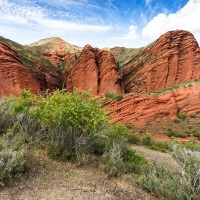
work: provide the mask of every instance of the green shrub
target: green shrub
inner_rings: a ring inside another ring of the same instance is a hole
[[[141,144],[141,140],[139,136],[134,133],[132,133],[129,140],[132,144],[135,144],[140,145]]]
[[[90,142],[98,131],[103,123],[107,121],[108,118],[105,111],[101,109],[101,105],[98,101],[98,98],[93,96],[90,91],[84,91],[76,90],[72,93],[67,93],[64,90],[60,91],[57,90],[52,93],[47,93],[45,97],[40,96],[36,96],[27,91],[22,91],[21,97],[17,99],[13,106],[13,109],[18,116],[18,121],[21,131],[29,134],[34,139],[38,138],[46,144],[46,149],[50,157],[65,160],[75,158],[76,153],[81,152],[88,148]]]
[[[0,134],[4,133],[15,123],[17,119],[16,120],[16,115],[12,110],[12,108],[11,110],[13,103],[14,105],[14,99],[10,98],[6,99],[8,100],[2,99],[0,99]]]
[[[185,180],[190,188],[190,190],[196,194],[200,194],[200,167],[199,169],[200,163],[200,152],[196,151],[188,150],[190,149],[183,148],[179,145],[174,145],[173,158],[174,156],[175,160],[179,163],[181,169],[181,173],[183,180]]]
[[[0,151],[0,186],[4,186],[6,184],[17,174],[25,172],[29,168],[29,164],[28,160],[29,160],[28,156],[25,150],[21,149],[22,150],[15,151],[11,149],[4,149]]]
[[[196,114],[192,114],[191,113],[190,118],[196,118]]]
[[[105,98],[102,102],[103,106],[108,100],[112,100],[121,101],[123,99],[124,95],[122,94],[116,94],[106,93],[105,96]]]
[[[200,140],[200,133],[194,133],[193,136],[199,139],[197,140]]]
[[[103,155],[103,154],[105,151],[107,145],[109,141],[109,139],[107,137],[103,136],[101,137],[97,137],[99,138],[93,139],[95,140],[91,142],[90,149],[91,152],[97,155],[101,155],[99,156]]]
[[[73,93],[68,93],[64,90],[60,91],[59,90],[52,92],[54,93],[47,94],[45,98],[41,98],[37,103],[37,104],[31,112],[44,126],[51,127],[57,127],[57,126],[65,128],[74,128],[74,127],[83,131],[87,131],[92,132],[97,130],[101,124],[107,120],[105,111],[101,109],[101,105],[98,101],[98,97],[94,97],[90,92],[84,91],[80,91],[75,89]]]
[[[24,172],[28,170],[31,166],[31,153],[26,147],[26,138],[24,134],[20,134],[18,131],[19,127],[16,123],[3,137],[0,146],[0,186],[3,186],[8,183],[13,179],[16,174],[19,174]]]
[[[102,156],[102,159],[104,163],[104,169],[106,173],[108,173],[109,176],[118,176],[125,172],[125,165],[123,161],[122,150],[123,148],[127,148],[123,145],[125,145],[124,141],[119,142],[121,143],[113,143],[111,147],[106,150]]]
[[[132,143],[134,139],[132,135],[130,134],[128,128],[120,124],[107,124],[105,123],[101,128],[101,130],[94,136],[92,141],[91,142],[90,150],[94,153],[98,155],[102,155],[105,151],[105,150],[109,149],[110,145],[111,147],[113,143],[117,143],[121,141],[125,141],[128,145],[129,142]]]
[[[142,138],[142,144],[147,146],[151,146],[154,142],[151,134],[147,133],[149,134],[144,135]]]
[[[110,99],[119,101],[123,99],[123,94],[116,94],[106,93],[105,96],[107,99]]]
[[[180,120],[176,119],[174,119],[173,122],[176,123],[180,123]]]
[[[172,128],[168,128],[167,131],[170,132],[172,131]]]
[[[186,138],[186,135],[184,134],[178,133],[174,131],[170,130],[171,131],[167,130],[169,131],[165,134],[169,137],[177,137]]]
[[[187,116],[185,113],[178,113],[178,118],[184,120],[188,117]]]
[[[123,160],[125,164],[125,172],[140,173],[141,169],[141,166],[146,166],[147,164],[147,160],[142,157],[143,156],[137,155],[137,154],[136,150],[129,148],[125,148],[127,149],[124,149],[123,153],[122,157],[123,155]]]
[[[198,193],[193,193],[191,188],[188,186],[187,182],[178,175],[174,174],[159,164],[155,162],[152,168],[143,168],[143,171],[138,180],[139,184],[145,189],[159,197],[163,197],[167,199],[171,199],[175,200],[182,199],[198,199],[199,195]]]
[[[199,151],[200,153],[200,143],[199,145],[196,141],[192,140],[188,142],[185,146],[186,149],[189,149],[195,151]]]
[[[108,176],[118,176],[124,173],[128,173],[132,172],[139,173],[142,166],[147,164],[147,161],[141,156],[137,155],[135,150],[128,148],[126,142],[121,140],[121,142],[115,143],[110,147],[112,148],[107,149],[104,153],[102,157],[104,163],[104,167],[105,171],[110,175]]]

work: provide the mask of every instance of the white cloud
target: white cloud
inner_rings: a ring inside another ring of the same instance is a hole
[[[137,28],[138,27],[134,25],[130,25],[129,27],[129,31],[127,35],[125,35],[125,39],[134,39],[138,38],[138,35],[136,34]]]
[[[0,0],[0,35],[23,44],[31,43],[41,39],[53,36],[58,36],[71,43],[79,46],[83,46],[88,43],[94,46],[103,47],[123,46],[135,48],[143,46],[148,44],[159,37],[162,34],[168,31],[176,29],[184,29],[192,32],[198,41],[200,42],[200,0],[191,0],[182,8],[175,13],[169,15],[165,12],[158,14],[150,22],[144,13],[138,13],[141,18],[140,25],[135,23],[132,19],[128,28],[126,23],[120,25],[117,14],[110,11],[110,7],[104,10],[105,18],[99,17],[97,12],[101,8],[89,9],[90,13],[87,12],[87,21],[84,16],[79,16],[77,13],[88,11],[87,7],[92,7],[96,6],[92,4],[87,0],[50,0],[52,1],[43,0],[39,1],[45,5],[44,7],[36,6],[36,0]],[[152,0],[142,0],[151,9]],[[105,25],[108,18],[114,20],[109,20],[109,25]],[[140,28],[143,24],[148,24],[141,30]],[[78,11],[75,15],[73,9]],[[65,11],[71,9],[72,12]],[[67,9],[60,9],[61,7]]]
[[[152,39],[156,39],[157,38],[162,34],[168,31],[177,29],[181,29],[191,31],[200,42],[200,22],[199,24],[200,16],[200,0],[189,0],[189,2],[182,8],[176,12],[177,13],[167,15],[163,13],[159,14],[155,17],[143,28],[142,32],[142,36],[144,37],[148,37]]]
[[[130,24],[129,29],[126,34],[121,34],[121,36],[117,37],[113,37],[114,40],[127,40],[131,41],[137,39],[139,37],[136,32],[137,30],[137,26],[133,25],[131,25]],[[120,30],[123,28],[119,27],[117,28]]]
[[[121,30],[125,28],[122,27],[117,29],[120,30],[113,36],[108,37],[107,44],[103,46],[105,47],[121,46],[131,48],[135,48],[144,46],[153,41],[151,40],[146,40],[146,38],[142,38],[142,37],[139,33],[137,29],[139,28],[135,25],[130,25],[128,29],[125,34],[121,34]],[[118,35],[120,36],[117,36]]]
[[[35,29],[46,32],[54,32],[54,34],[59,33],[65,33],[77,31],[92,32],[105,32],[111,29],[111,27],[109,26],[102,26],[78,23],[66,21],[67,20],[54,19],[49,16],[46,10],[40,7],[36,7],[20,6],[16,4],[12,3],[11,3],[7,0],[0,0],[0,18],[1,22],[5,25],[7,24],[9,26],[24,25],[24,29],[27,29],[26,25],[27,27],[28,25],[30,29],[30,26],[35,27]]]

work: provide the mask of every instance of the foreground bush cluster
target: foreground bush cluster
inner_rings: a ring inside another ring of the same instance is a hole
[[[129,144],[131,137],[127,128],[121,125],[110,124],[107,122],[108,118],[105,111],[101,109],[101,105],[96,97],[92,96],[90,92],[76,90],[72,93],[66,93],[66,91],[59,91],[41,96],[34,95],[27,91],[22,91],[20,98],[12,97],[0,101],[1,107],[0,113],[1,117],[0,125],[1,129],[4,134],[0,148],[0,184],[3,185],[12,178],[15,174],[26,171],[31,166],[29,157],[35,149],[44,149],[51,158],[65,161],[70,160],[77,162],[81,165],[85,162],[88,155],[98,156],[106,172],[111,176],[115,176],[123,173],[136,171],[139,165],[147,162],[142,157],[138,156],[134,150],[130,149]]]
[[[199,152],[185,149],[178,145],[174,145],[167,143],[155,143],[150,135],[146,135],[141,140],[133,134],[131,135],[126,127],[121,125],[108,123],[108,117],[102,109],[97,97],[92,96],[91,92],[75,90],[72,94],[65,91],[56,91],[52,93],[47,93],[43,96],[36,96],[27,91],[22,91],[20,98],[10,97],[5,100],[0,100],[0,130],[3,135],[0,145],[0,186],[4,186],[17,174],[22,173],[30,169],[33,165],[34,151],[40,149],[46,152],[51,158],[64,161],[70,160],[80,165],[91,162],[100,167],[110,176],[117,176],[124,173],[133,173],[137,178],[140,185],[158,196],[162,196],[171,199],[199,199],[200,187],[200,172],[199,170],[200,160]],[[148,165],[147,161],[136,153],[130,146],[131,142],[143,144],[149,146],[149,148],[165,152],[170,150],[174,153],[174,157],[180,165],[182,173],[175,175],[156,163],[152,166]]]

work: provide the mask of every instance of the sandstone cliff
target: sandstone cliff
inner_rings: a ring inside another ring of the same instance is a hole
[[[178,30],[176,31],[171,31],[164,34],[157,40],[151,44],[144,48],[133,50],[132,57],[121,64],[123,64],[121,72],[122,74],[126,93],[133,92],[149,92],[161,90],[165,88],[169,87],[175,84],[200,78],[200,49],[198,44],[193,35],[190,32]],[[119,59],[119,55],[116,55],[117,59]]]
[[[195,111],[200,111],[200,81],[196,81],[182,85],[177,89],[173,89],[159,93],[153,93],[139,94],[141,93],[126,94],[121,101],[108,101],[104,106],[104,108],[109,108],[109,113],[112,117],[112,121],[125,124],[130,124],[138,126],[145,125],[146,122],[162,118],[169,118],[173,119],[177,117],[178,113],[187,113],[188,115],[197,112]]]
[[[91,89],[93,90],[93,94],[98,95],[109,93],[117,94],[124,93],[121,78],[118,73],[116,63],[114,58],[112,54],[105,50],[101,50],[96,48],[92,48],[90,45],[86,45],[78,58],[75,62],[66,72],[66,87],[68,91],[72,91],[74,87],[85,90]]]
[[[47,60],[41,55],[35,52],[30,49],[19,44],[1,37],[0,40],[0,97],[4,97],[12,94],[18,96],[22,89],[30,89],[32,92],[37,94],[48,89],[52,91],[58,88],[62,88],[64,81],[64,77],[62,73],[48,60]]]

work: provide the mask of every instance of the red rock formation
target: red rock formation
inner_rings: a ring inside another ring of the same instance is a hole
[[[159,118],[166,117],[175,118],[179,112],[193,113],[200,110],[200,83],[193,80],[200,79],[200,49],[196,41],[191,33],[184,31],[172,31],[163,35],[154,43],[143,49],[133,51],[130,49],[126,51],[120,48],[117,49],[116,54],[120,54],[121,50],[128,54],[122,56],[122,63],[126,63],[122,70],[126,93],[135,92],[131,94],[126,94],[121,101],[111,101],[106,103],[105,108],[111,107],[110,113],[113,117],[113,122],[127,123],[139,126],[149,121]],[[52,45],[52,40],[51,43],[41,45],[36,48],[42,48],[43,54],[51,60],[57,66],[65,60],[68,67],[65,74],[42,57],[37,60],[31,61],[37,66],[32,68],[30,66],[26,66],[26,62],[22,62],[24,58],[17,50],[2,42],[0,44],[0,97],[12,94],[19,95],[22,88],[29,89],[35,93],[49,89],[52,91],[58,88],[62,88],[64,82],[66,82],[66,87],[68,91],[72,91],[74,87],[85,90],[93,88],[93,94],[100,95],[107,93],[119,94],[124,93],[120,75],[118,74],[115,60],[112,54],[106,50],[102,50],[86,45],[74,63],[75,55],[69,52],[64,52],[59,43]],[[149,92],[162,90],[175,84],[181,84],[186,86],[173,91],[163,92],[161,94],[155,93],[141,94],[141,92]],[[191,86],[184,84],[182,82],[191,82]],[[44,49],[52,47],[51,51]],[[126,58],[131,60],[126,62]],[[33,56],[27,59],[33,59]],[[24,49],[21,49],[22,54]]]
[[[64,67],[66,68],[66,66],[68,66],[72,64],[73,61],[74,63],[75,57],[74,59],[75,55],[69,52],[65,52],[59,51],[59,48],[58,50],[49,52],[44,52],[43,54],[46,58],[50,60],[52,64],[55,64],[53,65],[57,66],[61,65],[64,61],[66,62]]]
[[[195,113],[195,111],[200,111],[200,82],[193,82],[192,84],[188,84],[179,88],[175,91],[169,91],[162,94],[141,94],[137,93],[133,94],[126,94],[121,101],[110,101],[105,104],[104,108],[110,108],[109,113],[112,117],[112,121],[115,122],[139,126],[144,125],[148,121],[154,120],[160,118],[169,118],[174,119],[179,112],[184,112],[188,114]]]
[[[62,88],[64,81],[64,75],[58,71],[54,70],[49,66],[45,63],[45,68],[38,64],[37,63],[38,67],[35,69],[22,63],[23,58],[22,55],[12,48],[4,43],[0,41],[0,97],[4,97],[11,94],[19,96],[22,89],[30,89],[31,92],[37,94],[48,89],[52,91],[58,88]]]
[[[111,93],[116,94],[123,93],[123,87],[122,89],[121,79],[118,73],[117,74],[117,69],[115,60],[111,53],[105,50],[100,50],[96,48],[92,48],[90,45],[86,45],[81,53],[81,54],[74,64],[71,67],[71,68],[66,71],[66,79],[67,81],[66,86],[68,91],[72,91],[74,87],[85,90],[87,90],[91,88],[93,89],[93,94],[98,95],[100,95],[106,93]]]
[[[35,74],[31,72],[31,70],[24,66],[22,64],[16,56],[16,52],[8,46],[7,46],[3,43],[0,40],[0,92],[0,97],[3,97],[7,96],[11,94],[18,96],[20,93],[21,89],[29,89],[34,93],[38,93],[40,90],[40,83],[35,79],[34,75]]]
[[[154,43],[143,50],[143,49],[135,56],[124,66],[123,79],[124,79],[125,91],[126,93],[131,92],[149,92],[161,90],[165,88],[169,87],[175,84],[200,78],[200,49],[197,42],[192,34],[186,31],[177,30],[165,33]]]

